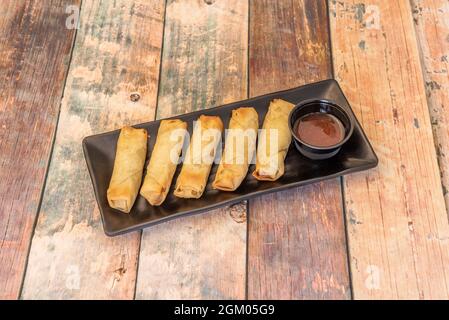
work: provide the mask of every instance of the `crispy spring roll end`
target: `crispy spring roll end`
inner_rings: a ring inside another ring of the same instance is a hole
[[[279,179],[284,173],[284,172],[279,170],[271,171],[255,170],[252,174],[257,180],[262,181],[275,181]]]
[[[165,192],[167,192],[165,188],[161,186],[157,186],[157,182],[155,181],[154,180],[154,185],[152,189],[147,188],[146,190],[142,190],[140,191],[140,195],[144,197],[152,206],[157,206],[161,205],[164,201],[166,196]],[[150,178],[145,178],[148,179],[152,179]]]
[[[238,188],[239,184],[235,183],[233,177],[229,175],[226,175],[222,174],[219,179],[216,179],[213,183],[212,187],[217,190],[228,191],[234,191]]]
[[[119,199],[115,200],[113,199],[109,199],[109,204],[111,207],[121,211],[125,213],[129,213],[131,208],[129,206],[127,203],[127,201],[123,199]]]

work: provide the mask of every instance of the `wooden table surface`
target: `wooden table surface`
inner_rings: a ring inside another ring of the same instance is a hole
[[[449,299],[449,160],[449,0],[129,0],[1,0],[0,5],[0,299],[163,299],[167,298],[294,299]],[[270,195],[196,216],[178,219],[138,232],[114,238],[105,237],[81,148],[82,137],[130,125],[227,103],[332,77],[338,80],[381,160],[377,169]]]

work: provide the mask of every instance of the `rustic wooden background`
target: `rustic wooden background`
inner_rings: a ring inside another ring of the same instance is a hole
[[[0,299],[52,299],[162,299],[166,298],[295,299],[424,299],[449,298],[449,227],[447,210],[449,179],[449,0],[201,0],[1,0],[0,5]],[[234,101],[333,77],[339,81],[380,158],[378,169],[263,197],[201,215],[179,219],[149,229],[109,239],[103,233],[98,210],[82,154],[81,143],[83,136]],[[69,23],[75,21],[80,7],[78,29]]]

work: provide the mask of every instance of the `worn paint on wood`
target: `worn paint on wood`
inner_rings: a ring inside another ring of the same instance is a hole
[[[424,72],[424,78],[426,85],[427,99],[431,117],[435,145],[437,152],[442,180],[443,190],[446,202],[446,208],[449,208],[449,2],[444,0],[412,0],[412,6],[414,19],[421,55],[421,59]]]
[[[25,267],[31,236],[43,186],[58,114],[64,81],[68,68],[69,57],[75,31],[65,28],[66,6],[79,3],[79,1],[26,1],[2,0],[0,6],[0,182],[0,299],[14,299],[18,297]]]
[[[156,105],[163,28],[164,0],[119,0],[113,1],[85,0],[82,5],[80,29],[77,36],[60,115],[55,144],[40,214],[32,244],[23,290],[23,298],[53,299],[82,298],[109,298],[132,299],[134,294],[140,233],[135,233],[115,238],[108,238],[103,233],[99,214],[82,152],[81,141],[85,136],[153,119]]]
[[[248,267],[248,298],[255,299],[345,299],[350,297],[349,279],[346,252],[344,222],[339,178],[334,180],[258,198],[249,202]],[[331,62],[326,1],[306,0],[285,1],[266,0],[250,2],[250,95],[254,96],[332,77],[332,66]]]
[[[336,75],[379,157],[379,167],[367,173],[361,173],[349,176],[344,181],[344,192],[347,217],[351,273],[353,281],[353,291],[355,299],[376,298],[387,299],[406,298],[419,299],[449,298],[449,228],[434,144],[414,25],[409,2],[400,0],[358,1],[343,0],[331,2],[332,42]]]
[[[234,207],[211,211],[198,216],[183,218],[155,226],[143,232],[141,254],[139,262],[136,299],[245,299],[246,221],[246,204],[239,204]],[[239,220],[232,217],[236,211],[240,217],[243,213],[243,219]]]
[[[246,98],[247,94],[247,41],[248,3],[240,0],[216,1],[179,0],[181,1],[168,1],[166,11],[166,20],[160,89],[157,114],[159,118],[188,112]],[[145,299],[187,298],[192,299],[240,299],[245,297],[246,247],[246,205],[241,204],[230,208],[225,208],[194,216],[182,218],[150,228],[143,232],[137,285],[136,298]]]

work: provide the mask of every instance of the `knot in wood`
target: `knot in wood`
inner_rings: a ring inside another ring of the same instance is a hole
[[[242,203],[235,204],[231,206],[230,207],[230,215],[233,220],[238,223],[242,223],[246,221],[246,202],[240,202]]]
[[[141,97],[139,93],[138,92],[134,92],[130,94],[130,100],[133,102],[137,102],[139,101]]]

